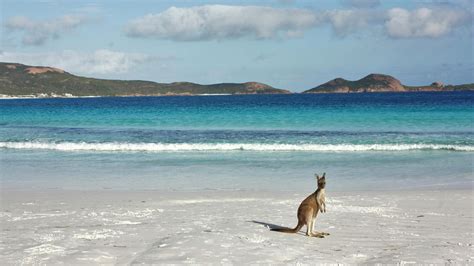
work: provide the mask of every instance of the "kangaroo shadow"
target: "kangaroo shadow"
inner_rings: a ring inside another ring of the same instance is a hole
[[[278,229],[287,228],[279,225],[277,225],[273,224],[264,222],[254,220],[250,221],[247,222],[250,222],[262,225],[270,229]]]
[[[249,221],[246,222],[250,222],[262,225],[271,230],[273,229],[277,229],[288,228],[288,227],[278,225],[265,222],[253,220]],[[296,233],[299,234],[301,234],[302,233],[300,229],[300,231]]]

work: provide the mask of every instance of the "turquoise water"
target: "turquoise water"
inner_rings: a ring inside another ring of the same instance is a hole
[[[128,189],[300,189],[312,184],[312,173],[325,171],[333,181],[334,190],[395,189],[472,186],[474,139],[474,92],[449,92],[449,93],[277,95],[108,98],[0,100],[0,145],[2,186],[15,188]]]

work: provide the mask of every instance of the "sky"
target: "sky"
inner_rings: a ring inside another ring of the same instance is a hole
[[[148,80],[165,83],[183,81],[205,84],[255,81],[265,83],[274,87],[298,92],[312,88],[337,77],[353,80],[359,79],[371,73],[380,73],[394,76],[406,85],[426,85],[438,80],[448,84],[474,83],[473,52],[473,0],[415,0],[411,1],[383,0],[323,0],[319,1],[279,0],[255,1],[162,1],[140,0],[135,1],[43,0],[0,0],[1,36],[0,61],[57,67],[76,75],[109,79]]]

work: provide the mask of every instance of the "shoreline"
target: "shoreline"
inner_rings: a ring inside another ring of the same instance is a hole
[[[301,263],[410,263],[473,263],[472,203],[474,198],[471,190],[402,191],[338,192],[327,191],[327,213],[319,214],[316,220],[316,229],[332,234],[323,239],[306,237],[303,229],[297,234],[287,234],[269,231],[274,226],[294,227],[296,220],[296,210],[300,202],[313,191],[306,191],[158,191],[76,191],[56,190],[16,191],[2,190],[0,256],[5,264],[31,263],[64,264],[90,263],[121,264],[178,263],[213,264],[272,263],[290,264]]]
[[[86,188],[82,189],[78,188],[48,187],[15,187],[13,186],[9,187],[5,187],[0,188],[0,199],[3,193],[9,194],[12,193],[36,193],[40,194],[45,193],[116,193],[132,194],[139,193],[184,194],[215,193],[260,193],[265,194],[290,193],[302,193],[302,191],[297,189],[280,189],[278,188],[270,189],[227,188],[186,188],[182,189],[168,188],[163,189],[157,188],[117,188],[103,187],[95,189]],[[330,194],[338,194],[364,193],[369,194],[386,193],[390,194],[405,193],[427,192],[431,193],[438,192],[445,190],[447,191],[468,192],[472,192],[474,197],[474,183],[471,183],[471,187],[461,186],[450,186],[444,187],[440,185],[413,186],[409,187],[386,188],[386,187],[375,189],[328,190]],[[310,190],[305,192],[315,192]],[[459,183],[465,185],[468,183]]]
[[[295,94],[299,93],[251,93],[229,94],[222,93],[212,94],[207,93],[203,94],[189,94],[183,93],[185,94],[168,94],[146,95],[117,95],[111,96],[107,95],[93,96],[95,95],[85,96],[80,96],[72,95],[68,96],[64,95],[46,96],[22,95],[11,96],[9,95],[0,95],[0,100],[11,99],[65,99],[88,98],[118,98],[141,97],[159,97],[182,96],[225,96],[248,95],[278,95]]]
[[[277,93],[240,93],[232,94],[218,93],[214,94],[210,93],[198,94],[190,94],[186,93],[180,94],[168,94],[146,95],[117,95],[113,96],[105,95],[95,95],[85,96],[65,95],[41,96],[27,95],[0,95],[0,100],[17,99],[65,99],[88,98],[116,98],[139,97],[155,97],[190,96],[231,96],[254,95],[314,95],[321,94],[326,95],[331,94],[335,94],[339,95],[344,94],[348,94],[352,95],[357,94],[384,94],[427,93],[459,92],[474,92],[474,90],[423,90],[419,91],[389,91],[359,92],[309,92],[305,93],[301,92]]]
[[[416,151],[439,151],[462,152],[474,152],[474,147],[470,145],[443,144],[431,143],[426,144],[414,143],[405,144],[383,143],[378,143],[356,144],[351,143],[333,144],[322,144],[306,143],[302,144],[282,143],[198,143],[171,143],[151,142],[133,143],[113,142],[99,143],[77,142],[64,142],[60,143],[40,142],[4,142],[0,141],[0,149],[27,150],[43,150],[67,152],[151,152],[245,152],[328,152],[332,153],[341,152],[393,152]]]

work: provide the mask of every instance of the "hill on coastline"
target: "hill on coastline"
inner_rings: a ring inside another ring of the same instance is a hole
[[[292,92],[287,90],[277,89],[265,84],[256,82],[236,83],[223,83],[204,85],[188,82],[161,83],[137,80],[114,80],[100,79],[77,76],[57,68],[41,66],[30,66],[17,63],[0,63],[0,97],[62,97],[85,96],[146,96],[179,95],[226,94],[287,94]],[[355,81],[337,78],[306,91],[302,93],[355,93],[378,92],[405,92],[428,91],[449,91],[474,90],[474,83],[458,85],[445,85],[439,81],[427,86],[405,86],[397,79],[391,76],[382,74],[370,74],[363,78]]]
[[[90,78],[77,76],[60,69],[49,67],[31,66],[15,63],[0,63],[0,95],[17,96],[24,96],[26,95],[44,97],[59,96],[138,96],[171,95],[219,94],[272,94],[291,93],[288,91],[274,88],[268,85],[256,82],[236,83],[224,83],[205,85],[187,82],[159,83],[149,81],[131,80],[111,80]]]
[[[428,91],[444,91],[467,90],[474,90],[474,84],[452,85],[445,85],[440,82],[434,82],[430,85],[426,86],[408,86],[404,85],[397,79],[391,76],[382,74],[370,74],[363,78],[355,81],[351,81],[341,78],[337,78],[313,88],[302,93],[352,93],[375,92],[405,92]]]

